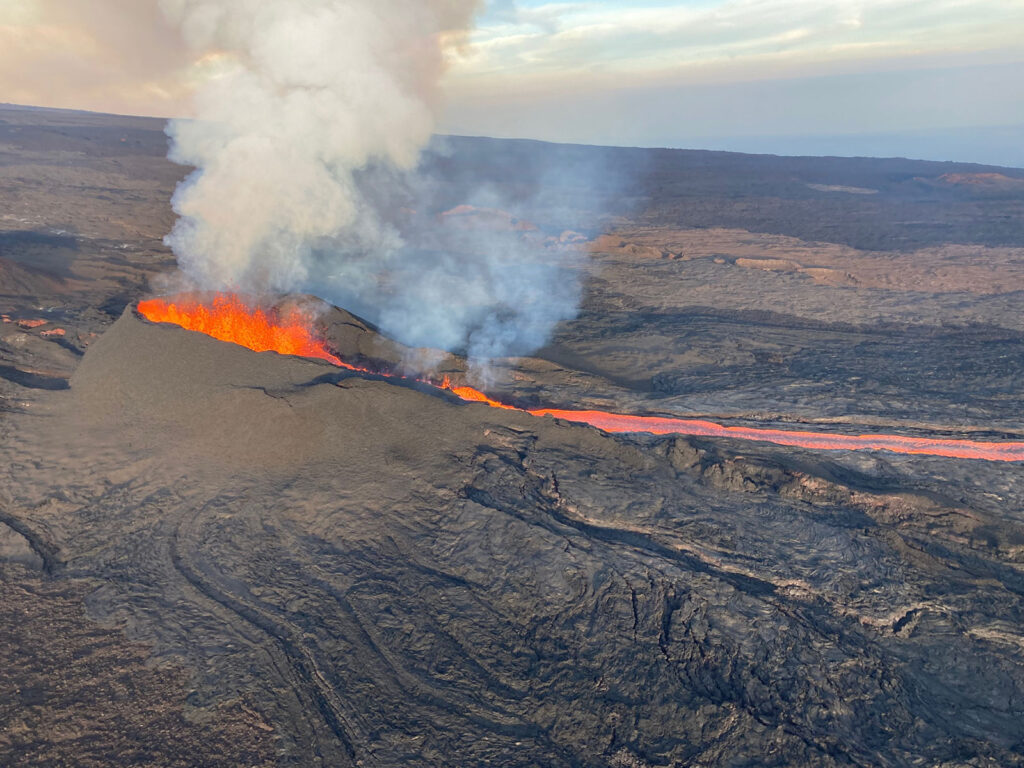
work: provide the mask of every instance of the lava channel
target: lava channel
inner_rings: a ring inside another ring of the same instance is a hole
[[[1024,442],[986,442],[947,438],[928,438],[881,434],[848,435],[721,425],[703,420],[621,414],[591,410],[553,409],[523,409],[500,402],[471,387],[456,385],[447,376],[439,382],[424,378],[416,380],[453,394],[464,401],[482,403],[491,407],[528,413],[539,417],[548,416],[592,426],[610,433],[639,433],[733,438],[817,450],[885,450],[898,453],[996,461],[1024,461]],[[314,333],[312,316],[297,308],[282,311],[251,306],[235,295],[218,294],[205,303],[195,298],[169,299],[157,298],[139,302],[138,313],[152,322],[167,322],[260,352],[273,351],[283,354],[321,359],[348,370],[397,378],[406,377],[378,372],[348,364],[329,351],[324,340]]]

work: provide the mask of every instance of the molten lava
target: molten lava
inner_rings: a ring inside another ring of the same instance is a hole
[[[461,399],[468,402],[479,402],[484,403],[492,407],[510,410],[521,410],[511,406],[500,402],[489,397],[480,391],[468,386],[457,386],[453,385],[449,377],[445,376],[441,383],[434,385],[451,392]]]
[[[926,438],[878,434],[856,435],[830,435],[812,432],[726,426],[702,420],[640,416],[588,410],[522,409],[498,401],[471,387],[453,384],[446,375],[440,383],[426,379],[418,380],[452,393],[464,401],[482,403],[495,408],[519,411],[540,417],[548,416],[593,426],[610,433],[672,434],[735,438],[817,450],[887,450],[898,453],[1003,461],[1024,461],[1024,442],[983,442],[946,438]],[[194,298],[171,300],[159,298],[140,302],[137,311],[152,322],[167,322],[257,351],[274,351],[285,354],[322,359],[349,370],[367,373],[371,371],[344,362],[328,351],[325,342],[312,331],[312,317],[298,309],[281,311],[250,306],[236,296],[220,294],[205,303]],[[405,378],[393,373],[389,378]]]
[[[947,438],[925,438],[879,434],[851,435],[782,430],[723,425],[701,420],[627,415],[596,411],[536,409],[527,412],[537,416],[548,416],[590,425],[610,433],[644,433],[660,435],[673,434],[733,438],[774,443],[779,445],[818,450],[886,450],[898,453],[1000,461],[1024,461],[1024,442],[984,442]]]
[[[296,308],[282,312],[248,305],[235,295],[217,294],[207,304],[194,298],[180,298],[174,301],[158,298],[139,302],[138,312],[152,322],[167,322],[260,352],[273,351],[283,354],[322,359],[342,367],[352,368],[328,351],[323,341],[317,338],[311,330],[312,318],[306,313]]]

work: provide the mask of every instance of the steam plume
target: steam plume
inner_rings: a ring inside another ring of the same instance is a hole
[[[573,280],[554,280],[552,259],[525,255],[521,233],[457,231],[442,237],[433,232],[445,219],[421,211],[430,206],[415,170],[433,132],[437,84],[443,69],[445,51],[471,23],[477,0],[161,0],[166,16],[181,29],[185,41],[220,71],[196,92],[196,120],[171,122],[172,160],[197,168],[174,194],[173,205],[180,217],[168,239],[184,272],[201,287],[252,292],[306,290],[364,314],[406,343],[464,349],[480,358],[515,352],[543,343],[553,323],[573,313],[579,289]],[[395,221],[395,204],[401,198],[411,207],[405,220]]]

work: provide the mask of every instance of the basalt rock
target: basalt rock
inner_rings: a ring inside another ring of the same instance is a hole
[[[961,765],[1022,765],[1018,703],[1024,690],[1019,632],[1024,579],[1002,560],[1014,536],[1001,520],[959,500],[943,499],[922,478],[910,496],[886,491],[907,464],[865,471],[849,461],[763,446],[612,437],[590,428],[462,402],[410,383],[342,372],[324,362],[253,352],[172,326],[148,324],[129,310],[92,346],[71,380],[71,393],[36,427],[38,452],[58,440],[89,463],[30,468],[40,494],[63,488],[60,507],[36,507],[27,517],[50,536],[65,575],[105,584],[89,599],[96,616],[126,618],[136,635],[196,671],[192,703],[200,711],[226,706],[242,691],[274,728],[285,765],[910,765],[920,760]],[[378,350],[386,342],[345,317],[341,342]],[[931,458],[935,471],[953,464]]]

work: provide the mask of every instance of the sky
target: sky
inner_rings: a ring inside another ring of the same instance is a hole
[[[1024,166],[1024,0],[636,0],[550,1],[541,0],[491,0],[481,9],[474,32],[449,51],[438,127],[441,132],[602,144],[704,148],[788,154],[900,155]],[[202,75],[202,65],[188,60],[153,4],[142,0],[0,0],[0,101],[160,115],[187,114],[189,85]]]

